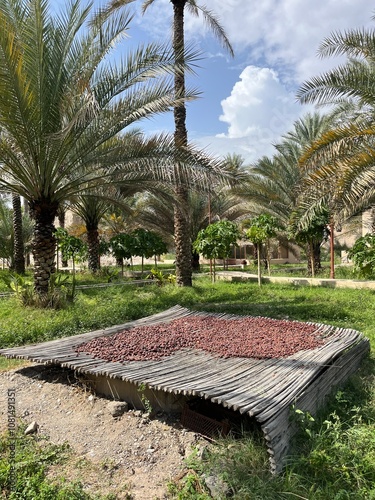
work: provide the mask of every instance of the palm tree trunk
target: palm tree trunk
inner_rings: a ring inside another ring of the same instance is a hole
[[[195,271],[199,271],[200,269],[200,256],[198,252],[193,251],[192,256],[192,269]]]
[[[34,289],[37,294],[44,295],[48,293],[49,287],[49,281],[51,276],[56,270],[55,263],[56,241],[54,234],[55,227],[53,223],[57,212],[57,205],[52,205],[46,200],[35,201],[30,204],[30,214],[35,222],[34,229],[34,234],[32,244],[32,250],[34,261]]]
[[[371,234],[375,234],[375,206],[373,206],[371,207],[370,216],[370,232]]]
[[[310,240],[307,247],[308,261],[308,275],[314,278],[318,272],[322,269],[321,260],[321,241]]]
[[[181,174],[180,168],[177,163],[175,166],[175,193],[176,199],[174,211],[174,236],[176,256],[176,281],[179,286],[192,286],[192,277],[191,248],[189,212],[188,191]],[[184,45],[184,8],[186,4],[186,0],[171,0],[173,5],[174,14],[173,35],[173,45],[176,61],[183,57]],[[174,121],[175,125],[174,140],[176,148],[187,147],[186,112],[184,103],[174,106]],[[185,76],[183,72],[176,72],[174,81],[175,93],[176,98],[185,96]]]
[[[98,271],[99,267],[99,233],[97,227],[87,227],[87,232],[88,254],[88,267],[90,271],[94,273]]]
[[[65,229],[65,209],[63,208],[59,208],[58,215],[59,226],[64,229]],[[66,259],[62,259],[61,263],[62,267],[68,267],[68,260]]]
[[[26,267],[30,267],[31,265],[31,258],[29,249],[26,247],[25,249],[24,247],[25,261],[25,265]],[[30,212],[29,205],[28,201],[24,199],[23,202],[23,210],[25,215],[29,217],[30,217]]]
[[[25,262],[24,247],[22,225],[22,218],[21,201],[20,196],[16,194],[12,194],[13,220],[14,244],[14,252],[13,250],[14,257],[13,261],[14,271],[18,274],[25,274]]]

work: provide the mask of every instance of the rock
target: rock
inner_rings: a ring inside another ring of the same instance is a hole
[[[230,495],[230,489],[227,483],[224,482],[220,477],[211,475],[211,476],[204,476],[205,483],[213,499],[226,498]]]
[[[107,407],[109,411],[113,417],[117,417],[123,415],[127,410],[128,412],[128,403],[120,401],[110,401],[112,402],[108,403]]]
[[[24,434],[26,435],[33,434],[37,432],[39,426],[38,425],[36,421],[32,421],[34,422],[30,423],[26,429]]]

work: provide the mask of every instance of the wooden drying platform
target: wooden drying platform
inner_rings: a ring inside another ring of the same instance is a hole
[[[108,336],[120,331],[137,326],[164,323],[189,315],[206,316],[211,314],[192,312],[177,305],[159,314],[105,329],[37,344],[0,350],[1,355],[11,358],[22,358],[45,364],[58,364],[89,376],[104,377],[132,383],[136,387],[143,383],[149,389],[173,395],[197,396],[254,418],[259,422],[264,433],[270,455],[271,469],[274,473],[280,471],[285,463],[291,436],[296,432],[295,425],[290,419],[290,408],[293,403],[300,409],[314,414],[334,386],[341,384],[358,368],[362,359],[369,352],[369,340],[353,329],[343,329],[325,325],[316,325],[327,340],[325,344],[313,350],[299,352],[289,357],[276,359],[230,358],[219,358],[202,351],[184,349],[160,360],[153,361],[109,362],[94,358],[87,354],[75,352],[74,347],[97,337]],[[213,316],[230,319],[238,316],[217,314]]]

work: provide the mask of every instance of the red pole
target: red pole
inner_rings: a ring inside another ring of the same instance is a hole
[[[208,193],[208,221],[210,225],[211,223],[211,196],[209,191]],[[212,280],[213,268],[212,263],[212,259],[211,258],[209,262],[210,266],[210,274]]]

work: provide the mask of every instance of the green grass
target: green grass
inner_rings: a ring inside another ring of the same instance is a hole
[[[25,427],[19,426],[16,437],[3,434],[0,438],[0,487],[3,494],[1,498],[29,500],[113,500],[114,496],[106,495],[91,495],[84,491],[84,487],[80,481],[71,482],[59,475],[53,480],[47,478],[48,470],[53,466],[61,466],[71,458],[73,452],[67,444],[55,445],[51,443],[44,437],[24,436]]]
[[[294,444],[293,453],[283,474],[275,477],[269,474],[266,448],[261,435],[246,435],[239,439],[229,439],[212,448],[201,461],[194,456],[188,465],[190,472],[180,481],[170,485],[172,498],[202,500],[209,498],[201,473],[219,475],[229,484],[234,500],[271,500],[297,498],[312,500],[375,500],[375,360],[372,356],[363,363],[360,371],[333,397],[331,402],[314,421],[304,416],[301,422],[301,431]],[[121,323],[159,312],[177,304],[196,310],[260,316],[324,323],[360,330],[375,344],[375,290],[305,287],[289,285],[264,284],[261,288],[255,283],[210,282],[209,277],[201,276],[195,279],[193,288],[149,285],[142,287],[125,286],[79,290],[75,303],[62,310],[41,310],[21,307],[15,297],[0,300],[0,347],[43,341]]]

